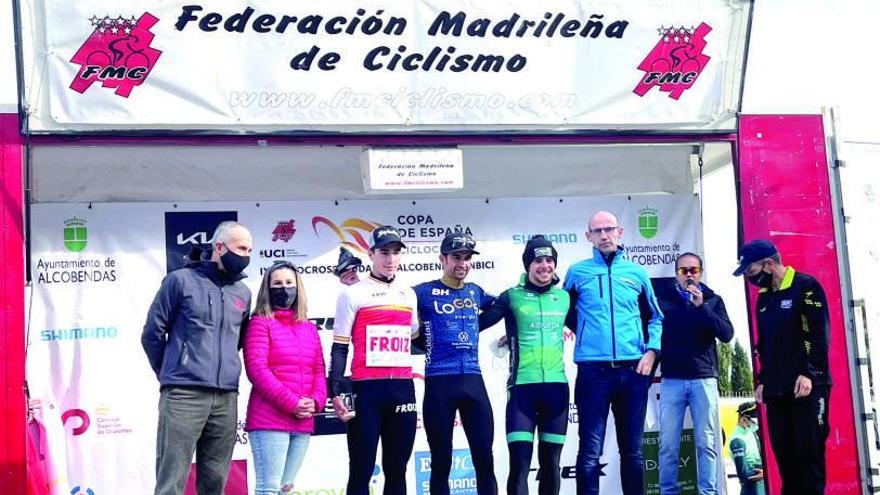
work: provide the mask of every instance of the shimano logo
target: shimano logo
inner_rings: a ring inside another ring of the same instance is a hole
[[[515,244],[525,244],[532,238],[539,235],[543,236],[546,239],[555,244],[576,243],[578,242],[578,236],[574,233],[565,233],[543,234],[537,233],[539,234],[516,234],[512,236],[512,238]]]

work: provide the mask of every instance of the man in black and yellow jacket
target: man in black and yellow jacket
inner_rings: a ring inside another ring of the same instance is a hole
[[[772,448],[776,457],[782,481],[782,495],[823,494],[826,485],[825,445],[829,432],[828,417],[831,380],[829,372],[829,313],[824,290],[816,279],[782,264],[779,252],[770,241],[756,240],[741,246],[739,266],[733,275],[745,275],[749,282],[760,288],[756,308],[758,338],[757,347],[760,369],[757,375],[756,399],[767,404],[767,424]]]

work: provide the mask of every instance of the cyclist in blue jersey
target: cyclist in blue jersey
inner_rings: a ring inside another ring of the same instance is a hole
[[[492,448],[494,418],[478,362],[479,310],[492,304],[495,298],[487,294],[477,285],[464,281],[471,268],[472,255],[478,254],[473,237],[460,231],[446,235],[441,244],[440,262],[443,268],[443,278],[414,286],[418,302],[418,313],[421,329],[415,345],[425,348],[426,359],[423,421],[432,456],[430,486],[431,495],[446,495],[450,493],[449,481],[452,459],[452,439],[456,410],[460,414],[462,425],[470,447],[470,452],[477,479],[477,493],[481,495],[493,495],[498,491],[494,473]]]

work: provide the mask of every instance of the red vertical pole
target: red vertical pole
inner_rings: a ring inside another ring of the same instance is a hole
[[[745,241],[761,238],[772,240],[778,247],[784,263],[817,278],[826,292],[831,320],[830,369],[833,382],[829,407],[831,432],[826,445],[827,485],[825,494],[851,494],[860,492],[859,461],[844,314],[837,249],[834,227],[834,214],[822,117],[817,115],[748,115],[740,117],[738,169],[742,226]],[[767,432],[762,431],[768,469],[770,493],[779,494],[780,483]],[[752,317],[757,293],[749,290],[748,306]],[[752,326],[753,343],[757,330]]]
[[[19,134],[18,116],[14,114],[0,114],[0,362],[0,391],[0,408],[3,412],[0,422],[0,486],[5,494],[24,495],[26,482],[25,453],[25,399],[23,389],[25,364],[24,321],[24,296],[25,276],[22,141]]]

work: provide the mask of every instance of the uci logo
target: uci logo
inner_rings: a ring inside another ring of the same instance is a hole
[[[436,301],[433,302],[434,309],[437,314],[454,314],[457,310],[465,308],[471,309],[477,306],[474,300],[470,298],[459,299],[455,299],[450,303],[446,303],[440,304]]]

